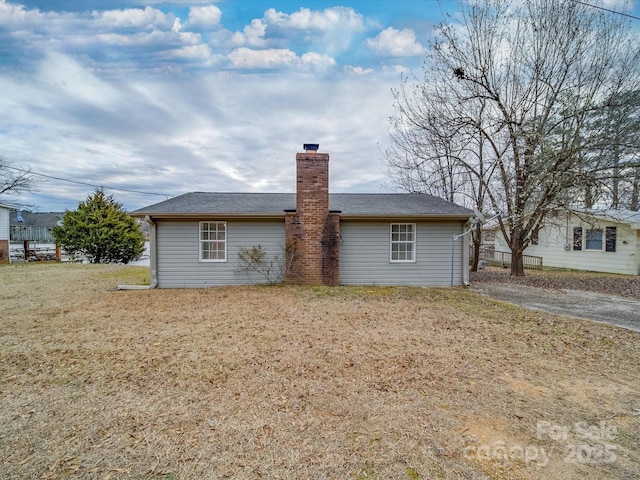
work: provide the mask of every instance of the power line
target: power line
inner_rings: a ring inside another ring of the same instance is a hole
[[[627,17],[637,20],[640,20],[640,17],[629,14],[604,7],[596,5],[591,4],[580,0],[571,0],[575,3],[579,4],[596,9],[600,10],[605,11]]]
[[[146,192],[135,190],[121,188],[111,187],[103,185],[98,185],[54,176],[40,173],[32,171],[6,165],[2,165],[2,168],[10,169],[22,172],[26,174],[35,175],[47,178],[66,182],[80,185],[89,186],[95,188],[112,190],[117,191],[147,195],[162,196],[168,199],[169,195],[161,193]]]

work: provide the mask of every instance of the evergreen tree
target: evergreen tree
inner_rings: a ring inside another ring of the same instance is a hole
[[[144,237],[140,228],[133,218],[128,215],[120,203],[116,202],[111,195],[106,195],[102,190],[98,190],[78,206],[77,210],[73,211],[67,210],[63,218],[62,226],[55,226],[52,231],[53,235],[65,250],[71,254],[78,253],[86,255],[92,263],[127,263],[138,258],[144,252]]]

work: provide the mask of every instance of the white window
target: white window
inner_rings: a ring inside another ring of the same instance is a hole
[[[226,222],[200,222],[200,238],[199,243],[200,261],[222,262],[226,261]]]
[[[390,257],[390,262],[415,262],[415,251],[416,229],[415,224],[391,224]]]
[[[585,250],[603,250],[603,230],[599,228],[597,229],[586,229],[585,242]]]

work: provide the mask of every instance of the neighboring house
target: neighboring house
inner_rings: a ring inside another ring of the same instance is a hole
[[[463,234],[474,212],[455,204],[426,194],[329,194],[329,154],[318,153],[315,145],[305,145],[305,152],[296,155],[297,172],[296,193],[190,193],[131,212],[132,216],[145,218],[151,226],[150,237],[151,286],[163,288],[203,287],[215,285],[244,284],[265,281],[258,276],[248,274],[239,268],[238,249],[259,246],[267,253],[267,259],[285,258],[285,250],[289,251],[291,262],[286,282],[321,285],[357,284],[443,286],[468,284],[468,236]]]
[[[14,208],[10,218],[10,224],[12,232],[11,238],[12,242],[21,242],[25,241],[47,243],[54,243],[55,240],[52,234],[52,228],[60,223],[65,213],[55,212],[31,212],[23,210],[17,210]]]
[[[525,250],[523,254],[542,257],[544,266],[590,271],[635,275],[640,274],[640,213],[627,210],[559,210],[552,212],[538,230],[531,234],[531,243]],[[495,246],[497,251],[509,251],[503,236],[498,229]]]
[[[45,260],[60,259],[61,255],[59,248],[55,244],[55,239],[52,234],[52,228],[60,223],[65,213],[53,212],[32,212],[16,209],[14,208],[10,215],[10,241],[13,246],[12,252],[17,260]]]
[[[9,250],[10,252],[10,222],[9,218],[12,207],[0,204],[0,264],[8,264],[10,261]]]

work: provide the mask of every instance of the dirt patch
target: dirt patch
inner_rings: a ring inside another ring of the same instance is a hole
[[[186,478],[520,479],[632,479],[639,470],[640,432],[640,335],[626,330],[518,308],[462,289],[379,288],[236,287],[187,290],[114,291],[115,285],[138,283],[149,271],[138,267],[78,265],[14,265],[0,268],[0,379],[0,446],[3,476],[10,478]]]

